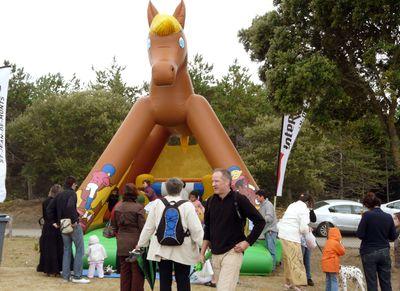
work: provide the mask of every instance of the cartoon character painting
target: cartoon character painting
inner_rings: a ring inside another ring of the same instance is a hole
[[[255,188],[253,185],[249,184],[248,180],[243,174],[242,170],[237,166],[232,166],[228,168],[228,170],[231,174],[232,178],[231,187],[233,190],[237,191],[248,198],[252,204],[255,204]]]
[[[92,209],[92,203],[96,196],[97,192],[106,187],[110,187],[111,183],[110,178],[114,175],[116,171],[114,166],[110,164],[105,164],[100,171],[95,171],[92,176],[91,180],[90,180],[82,194],[82,199],[81,203],[79,207],[83,214],[82,219],[90,220],[94,212]]]

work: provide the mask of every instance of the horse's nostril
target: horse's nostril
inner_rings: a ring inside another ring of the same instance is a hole
[[[171,67],[171,71],[174,72],[175,68],[174,70],[174,67]]]

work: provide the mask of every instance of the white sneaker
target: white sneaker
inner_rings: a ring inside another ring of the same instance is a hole
[[[83,278],[75,279],[77,278],[72,278],[72,282],[75,283],[85,284],[90,283],[90,280]]]

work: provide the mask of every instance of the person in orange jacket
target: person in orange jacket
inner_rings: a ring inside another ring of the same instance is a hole
[[[337,276],[339,272],[340,266],[340,259],[339,257],[345,255],[345,249],[341,242],[342,237],[339,229],[335,227],[329,228],[328,237],[325,245],[322,256],[322,271],[326,273],[326,291],[338,291],[338,280]]]

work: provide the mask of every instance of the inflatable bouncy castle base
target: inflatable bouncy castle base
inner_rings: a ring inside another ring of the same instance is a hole
[[[272,257],[268,250],[266,249],[264,240],[258,240],[254,245],[250,247],[245,251],[241,268],[240,273],[242,275],[252,275],[263,276],[268,274],[272,272],[273,262]],[[282,248],[281,244],[279,240],[277,240],[276,248],[277,264],[281,263],[282,253]]]
[[[247,249],[244,255],[243,261],[241,269],[241,275],[251,275],[264,276],[272,272],[272,258],[269,252],[265,247],[265,243],[264,240],[258,240],[255,244]],[[108,256],[104,262],[104,266],[111,265],[115,270],[116,266],[116,238],[107,238],[103,237],[103,229],[97,229],[87,233],[84,238],[85,251],[88,247],[89,238],[91,235],[95,235],[99,238],[100,242],[105,248]],[[277,258],[277,263],[281,262],[282,254],[282,248],[281,244],[279,240],[277,240],[276,250]],[[85,256],[83,261],[83,265],[86,270],[88,267],[87,257]]]

